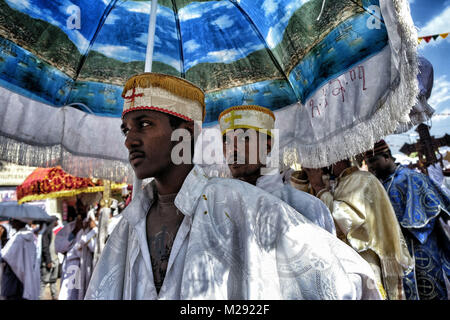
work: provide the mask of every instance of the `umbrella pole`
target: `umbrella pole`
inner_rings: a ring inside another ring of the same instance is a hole
[[[154,42],[156,26],[157,2],[157,0],[152,0],[149,20],[148,37],[146,54],[145,67],[145,72],[151,72],[152,70],[153,51],[154,47]],[[134,199],[138,193],[142,188],[142,180],[137,178],[134,174],[133,184],[133,188],[132,199]]]
[[[151,5],[151,9],[149,21],[147,47],[145,65],[145,72],[151,72],[152,70],[153,51],[154,47],[154,42],[156,25],[157,5],[157,0],[152,0]]]

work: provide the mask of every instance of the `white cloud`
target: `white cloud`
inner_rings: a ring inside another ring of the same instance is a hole
[[[88,47],[90,43],[79,31],[74,29],[75,30],[69,30],[68,35],[71,39],[77,46],[81,53],[82,52],[83,53]]]
[[[235,6],[230,2],[226,1],[222,1],[215,3],[212,7],[212,9],[216,9],[220,7],[222,7],[231,8]]]
[[[175,68],[177,71],[181,72],[181,65],[179,60],[171,57],[167,55],[162,54],[158,52],[154,52],[154,57],[152,58],[156,61],[159,61],[169,65]]]
[[[210,23],[222,29],[225,29],[231,27],[234,23],[234,21],[230,19],[231,18],[227,15],[222,15],[224,16],[221,16],[217,19]]]
[[[106,56],[112,58],[113,58],[124,61],[142,60],[145,59],[145,53],[143,52],[139,52],[131,50],[128,46],[106,45],[99,44],[95,46],[95,50],[102,53]]]
[[[174,20],[174,18],[175,18],[172,10],[164,6],[158,6],[157,11],[157,15],[159,16],[163,16],[170,19]]]
[[[148,37],[147,33],[141,33],[139,37],[135,39],[137,40],[136,41],[142,44],[146,47],[148,43]],[[159,37],[155,34],[155,38],[154,39],[155,43],[160,44],[161,44],[161,41]]]
[[[225,49],[225,50],[214,51],[208,53],[206,58],[212,60],[215,62],[228,63],[235,60],[239,53],[237,50],[233,49],[228,49],[230,50]]]
[[[28,9],[29,10],[30,10],[32,6],[29,0],[6,0],[7,3],[12,7],[18,10],[23,11]]]
[[[432,91],[432,93],[429,99],[428,98],[428,103],[435,109],[437,109],[439,105],[445,102],[450,100],[450,90],[449,92],[450,85],[450,81],[446,79],[448,78],[444,75],[434,80]]]
[[[281,41],[281,34],[278,30],[273,27],[270,27],[268,33],[268,34],[266,37],[266,41],[269,47],[272,49]]]
[[[145,46],[146,46],[148,41],[148,37],[147,33],[141,33],[137,39],[136,37],[136,41],[144,45]],[[155,36],[155,43],[156,41],[156,34]]]
[[[258,44],[256,44],[251,47],[250,50],[253,51],[257,51],[265,48],[265,45],[262,43]]]
[[[130,12],[140,13],[149,14],[150,12],[151,4],[150,0],[149,2],[142,2],[128,1],[123,4],[125,9]]]
[[[450,11],[450,7],[447,7],[443,12],[436,16],[426,23],[426,25],[419,30],[419,36],[427,36],[444,33],[449,32]],[[442,41],[450,41],[450,35],[445,40],[439,37],[435,40],[430,41],[427,45],[435,45]]]
[[[198,18],[202,16],[202,12],[201,7],[202,3],[193,3],[189,5],[182,8],[178,11],[179,20],[181,21],[185,21]]]
[[[285,27],[289,20],[295,12],[298,9],[304,4],[310,0],[303,0],[293,1],[289,3],[283,7],[284,12],[279,11],[279,9],[274,7],[276,5],[270,5],[270,1],[266,0],[264,4],[268,3],[267,4],[266,17],[268,14],[268,12],[276,13],[278,9],[278,16],[281,17],[278,21],[274,26],[270,27],[266,37],[266,41],[270,48],[274,48],[282,39],[282,32],[284,29],[280,31],[280,29]],[[270,11],[274,9],[276,11]]]
[[[110,13],[107,18],[105,22],[106,25],[111,25],[115,24],[116,21],[120,19],[120,17],[112,13]]]
[[[274,13],[278,8],[278,3],[275,1],[277,0],[265,0],[262,5],[263,10],[265,11],[265,15],[266,17]]]
[[[125,46],[111,45],[97,45],[95,49],[100,52],[104,54],[109,57],[115,57],[119,54],[124,53],[129,50],[129,47]]]
[[[193,52],[200,47],[200,45],[193,39],[185,42],[184,41],[183,48],[187,51],[185,52],[189,53]]]
[[[450,120],[450,115],[449,117],[450,112],[450,108],[447,108],[439,112],[436,112],[436,115],[432,117],[432,120],[434,123],[446,120]]]

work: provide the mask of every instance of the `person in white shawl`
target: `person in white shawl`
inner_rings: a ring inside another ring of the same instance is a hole
[[[35,241],[35,237],[32,231],[26,228],[26,221],[11,220],[11,226],[18,231],[12,236],[1,250],[1,258],[7,264],[7,268],[9,268],[21,283],[23,291],[21,297],[14,297],[30,300],[38,300],[40,291],[40,266],[37,257],[37,251]],[[2,286],[2,292],[9,291],[5,286]],[[3,284],[5,284],[6,273],[3,279]],[[6,299],[10,298],[6,294]]]
[[[93,269],[93,253],[95,249],[95,244],[97,229],[95,219],[90,212],[84,220],[81,215],[77,216],[76,220],[69,223],[62,229],[58,232],[55,238],[55,250],[66,255],[62,266],[62,273],[61,286],[58,298],[60,300],[83,300]]]
[[[154,177],[135,197],[123,212],[123,217],[110,236],[94,271],[85,299],[381,299],[371,268],[354,250],[328,232],[310,222],[281,200],[249,184],[233,179],[208,178],[200,167],[187,163],[176,164],[171,156],[179,141],[171,141],[173,130],[181,127],[193,134],[195,121],[202,121],[204,117],[204,92],[184,79],[155,73],[147,73],[131,77],[125,85],[123,95],[125,102],[122,118],[122,130],[126,137],[125,144],[130,153],[130,162],[138,179]],[[192,141],[185,144],[191,147],[178,150],[180,155],[190,155]]]
[[[336,235],[335,225],[330,211],[324,203],[315,197],[305,192],[296,189],[283,181],[283,177],[278,168],[278,156],[274,159],[266,155],[270,154],[275,137],[275,116],[271,110],[257,105],[243,105],[229,108],[223,111],[219,116],[218,120],[223,138],[223,149],[226,160],[231,173],[234,178],[250,183],[281,199],[315,224]],[[270,161],[275,164],[274,168],[270,168]]]
[[[5,223],[1,223],[0,226],[0,300],[3,300],[2,291],[2,281],[3,269],[4,263],[1,258],[1,250],[8,240],[11,226],[10,226],[9,222]]]

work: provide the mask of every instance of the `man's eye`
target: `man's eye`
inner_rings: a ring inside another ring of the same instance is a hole
[[[142,121],[141,123],[141,127],[145,127],[150,126],[153,124],[149,121]]]

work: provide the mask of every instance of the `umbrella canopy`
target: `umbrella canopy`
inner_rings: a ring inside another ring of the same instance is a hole
[[[14,201],[10,202],[0,202],[0,219],[14,219],[28,222],[33,221],[50,221],[55,218],[47,214],[45,210],[40,207],[35,205],[25,204],[19,204]]]
[[[50,198],[69,197],[83,193],[89,193],[102,192],[105,188],[101,179],[95,182],[89,178],[76,177],[67,173],[59,167],[53,168],[37,168],[27,177],[23,183],[16,188],[17,198],[19,204],[30,201],[40,200]],[[127,184],[119,184],[111,183],[111,189],[120,189]]]
[[[417,37],[406,0],[345,0],[341,1],[309,0],[225,0],[220,1],[160,0],[157,8],[152,71],[180,76],[202,87],[206,93],[206,116],[204,127],[214,127],[221,111],[233,105],[256,104],[275,110],[281,146],[298,150],[300,163],[310,167],[322,166],[367,150],[380,138],[393,132],[400,121],[406,119],[417,95],[417,66],[416,55]],[[150,1],[30,0],[1,0],[0,6],[0,97],[5,103],[0,112],[3,120],[0,143],[5,146],[0,153],[1,158],[15,163],[45,166],[60,164],[74,174],[84,176],[88,173],[118,181],[130,178],[130,169],[119,128],[122,105],[122,87],[128,76],[144,71]]]

